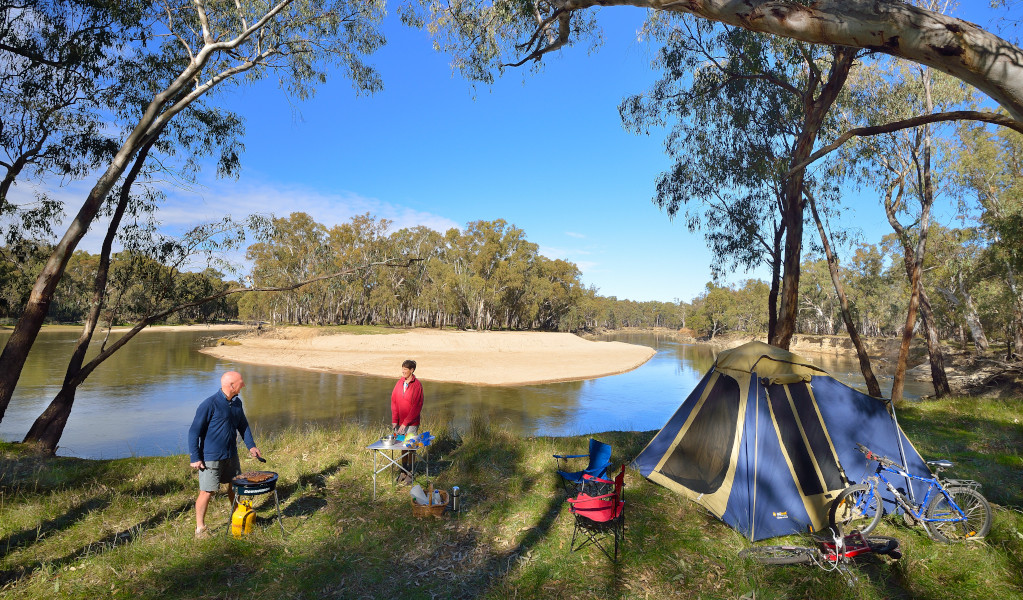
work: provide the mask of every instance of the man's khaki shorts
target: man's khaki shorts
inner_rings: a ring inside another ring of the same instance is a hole
[[[205,461],[206,468],[199,471],[199,486],[201,491],[212,492],[217,492],[220,488],[220,484],[225,483],[230,483],[232,479],[241,473],[239,457],[235,455],[231,458],[219,461]]]

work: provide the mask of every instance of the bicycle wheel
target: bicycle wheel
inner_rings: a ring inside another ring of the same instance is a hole
[[[955,505],[961,509],[961,513],[952,506],[944,494],[938,494],[929,500],[925,513],[925,525],[931,536],[938,541],[949,543],[984,537],[989,532],[992,521],[992,510],[987,500],[975,489],[967,487],[950,487],[945,490],[951,498]]]
[[[829,526],[838,533],[846,533],[857,529],[862,533],[866,534],[873,530],[880,521],[883,511],[880,497],[869,484],[858,484],[849,487],[842,491],[832,503],[829,512]]]
[[[739,552],[740,558],[750,558],[760,563],[777,565],[809,563],[817,553],[817,549],[806,547],[780,546],[760,546],[750,548]]]
[[[897,538],[886,536],[867,536],[866,540],[872,552],[879,554],[889,554],[897,551],[899,546],[899,542]]]

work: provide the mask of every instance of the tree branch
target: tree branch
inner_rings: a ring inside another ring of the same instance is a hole
[[[907,129],[938,122],[969,120],[985,122],[1007,127],[1023,134],[1023,122],[1016,121],[1007,116],[994,113],[978,111],[951,111],[914,117],[881,125],[855,128],[848,131],[837,138],[830,144],[821,148],[786,172],[783,177],[789,177],[808,166],[817,160],[842,146],[847,141],[853,137],[861,137],[872,136]]]

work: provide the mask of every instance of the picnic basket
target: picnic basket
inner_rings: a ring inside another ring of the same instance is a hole
[[[440,499],[440,503],[433,503],[434,487],[430,484],[427,497],[430,504],[426,505],[417,503],[414,498],[410,498],[413,516],[420,517],[433,516],[439,518],[442,516],[449,500],[449,494],[444,490],[439,490]]]

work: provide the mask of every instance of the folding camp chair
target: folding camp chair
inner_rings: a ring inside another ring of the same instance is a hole
[[[557,473],[561,476],[566,492],[570,495],[577,493],[583,481],[583,476],[588,475],[599,478],[607,477],[607,469],[609,468],[612,449],[610,445],[603,443],[591,438],[589,442],[589,454],[579,455],[553,455],[557,460]],[[589,464],[583,471],[569,472],[565,471],[569,459],[589,457]],[[561,466],[564,459],[565,467]]]
[[[591,496],[582,491],[574,498],[568,498],[570,509],[575,518],[572,540],[570,547],[572,552],[591,544],[595,545],[610,559],[616,563],[620,545],[624,550],[625,532],[625,520],[624,485],[625,465],[623,464],[617,476],[611,481],[584,475],[585,481],[595,480],[599,483],[613,485],[613,492],[597,496]],[[582,531],[586,538],[578,546],[574,545],[578,531]],[[613,537],[614,543],[613,555],[605,545],[609,537]]]

